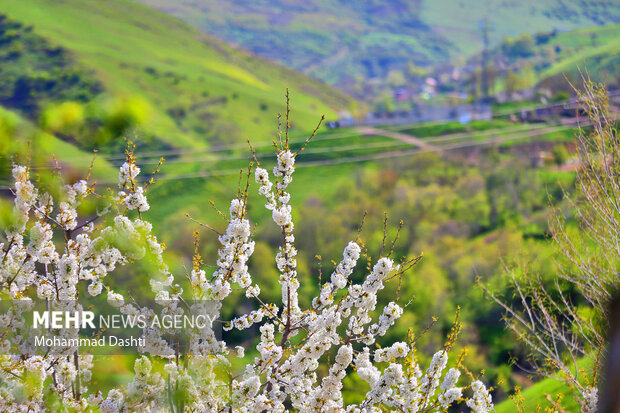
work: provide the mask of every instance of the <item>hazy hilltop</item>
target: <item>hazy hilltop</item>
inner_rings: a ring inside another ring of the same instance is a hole
[[[245,141],[248,137],[257,140],[271,140],[274,128],[273,114],[283,109],[285,89],[289,87],[294,97],[295,127],[305,130],[312,128],[322,113],[331,116],[350,105],[351,99],[321,82],[255,55],[237,49],[173,17],[152,8],[127,0],[65,0],[57,2],[38,0],[23,2],[0,0],[0,56],[3,62],[0,72],[0,104],[37,124],[44,109],[56,103],[71,100],[86,105],[86,114],[93,112],[88,105],[110,95],[146,122],[138,130],[142,141],[148,141],[151,148],[199,148]],[[91,145],[66,137],[70,141],[89,149]],[[102,119],[94,119],[91,123],[100,124]]]
[[[482,48],[480,21],[486,18],[489,28],[489,39],[492,45],[500,42],[503,38],[542,31],[565,30],[620,22],[620,2],[613,0],[396,0],[389,1],[375,0],[360,1],[350,0],[310,0],[301,2],[288,0],[232,0],[228,1],[202,0],[138,0],[176,16],[207,32],[240,45],[254,52],[281,62],[291,67],[333,84],[352,82],[357,77],[383,77],[392,69],[401,69],[410,63],[420,66],[436,64],[474,53]]]

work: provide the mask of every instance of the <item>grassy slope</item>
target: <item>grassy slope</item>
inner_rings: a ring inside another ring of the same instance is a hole
[[[418,2],[403,2],[399,9],[377,2],[365,2],[361,4],[323,0],[315,0],[307,2],[294,2],[283,0],[269,2],[259,1],[204,2],[159,0],[138,0],[175,15],[210,33],[215,34],[265,56],[276,59],[287,65],[332,83],[343,77],[351,77],[362,72],[366,75],[383,75],[380,61],[391,60],[405,62],[414,56],[418,61],[434,63],[438,52],[448,54],[447,42],[432,32],[419,27],[424,25],[417,19]],[[408,25],[400,24],[408,21]]]
[[[536,412],[540,406],[542,412],[546,408],[551,408],[550,404],[546,399],[546,395],[554,396],[560,393],[564,395],[563,402],[563,406],[567,412],[579,412],[581,407],[570,397],[571,393],[567,386],[560,382],[550,378],[546,378],[522,391],[524,403],[524,411],[529,412]],[[495,409],[496,413],[518,413],[516,405],[512,400],[508,399],[496,405]]]
[[[539,381],[522,391],[523,405],[525,412],[535,412],[540,408],[542,412],[547,408],[551,408],[551,404],[547,400],[547,394],[554,398],[558,393],[562,395],[561,406],[568,412],[573,412],[577,413],[581,410],[579,404],[575,399],[572,391],[567,384],[552,378],[546,378]],[[496,413],[518,413],[514,401],[507,399],[496,406]],[[578,362],[579,367],[588,370],[592,367],[589,360],[585,358]]]
[[[587,66],[594,75],[599,67],[599,61],[602,70],[611,70],[616,76],[620,74],[617,59],[620,52],[620,24],[608,26],[582,29],[561,33],[550,43],[553,45],[560,45],[568,51],[561,56],[560,59],[540,74],[541,79],[567,72],[575,72],[577,66]],[[592,36],[596,36],[594,41]]]
[[[497,44],[503,37],[554,29],[570,29],[620,21],[620,7],[609,2],[594,0],[547,1],[527,0],[522,1],[484,0],[469,1],[437,0],[374,2],[359,4],[350,1],[316,0],[301,3],[288,0],[264,1],[237,0],[226,2],[212,0],[200,2],[189,0],[137,0],[175,15],[208,32],[222,37],[330,82],[356,74],[375,75],[412,60],[420,64],[445,62],[449,59],[466,56],[482,48],[478,21],[487,17],[492,27],[490,41]]]
[[[60,1],[36,0],[25,2],[0,0],[0,9],[14,19],[34,27],[35,32],[73,53],[79,64],[95,71],[107,90],[113,93],[127,93],[141,95],[149,100],[154,112],[147,132],[154,134],[172,146],[183,147],[204,147],[212,137],[223,141],[244,139],[250,136],[258,140],[268,138],[273,128],[272,113],[282,110],[285,87],[290,87],[294,97],[293,104],[296,111],[296,127],[306,130],[312,127],[322,112],[332,116],[336,110],[347,109],[350,103],[348,98],[316,81],[228,46],[167,15],[136,3],[125,0],[114,0],[103,2],[92,0],[66,0]],[[182,109],[186,115],[174,117],[168,111]]]
[[[578,68],[587,68],[593,79],[603,81],[611,86],[620,79],[620,24],[611,24],[604,26],[584,28],[553,33],[549,30],[542,31],[541,35],[548,35],[548,41],[536,45],[533,49],[533,54],[528,57],[509,57],[498,47],[492,50],[493,59],[502,60],[504,65],[508,65],[511,71],[518,72],[527,77],[531,84],[543,82],[543,85],[567,86],[564,76],[567,75],[572,82],[577,81]],[[501,89],[505,86],[499,78],[495,88]],[[479,62],[481,54],[477,54],[470,60]],[[524,73],[523,68],[534,68],[533,72]]]
[[[478,0],[474,2],[447,0],[429,0],[424,2],[423,15],[423,20],[433,27],[443,32],[458,46],[460,51],[467,54],[480,50],[482,45],[479,27],[479,21],[484,18],[488,19],[491,28],[489,36],[492,43],[499,42],[505,37],[513,37],[523,33],[533,33],[541,31],[549,31],[553,29],[567,30],[582,27],[594,26],[603,22],[608,23],[620,20],[620,9],[617,5],[606,8],[601,5],[605,2],[573,0],[564,2],[554,0],[542,2],[538,0],[525,0],[508,2],[499,0]]]

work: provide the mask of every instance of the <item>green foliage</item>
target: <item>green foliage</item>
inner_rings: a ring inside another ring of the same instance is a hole
[[[558,165],[562,165],[568,160],[570,156],[567,149],[566,149],[565,145],[559,144],[555,146],[554,147],[552,153],[553,154],[554,162]]]
[[[145,124],[149,117],[152,109],[148,101],[143,98],[135,96],[119,98],[109,101],[106,110],[106,124],[113,134],[120,134],[129,127],[136,126],[141,126]]]
[[[78,103],[74,102],[65,102],[48,108],[43,112],[41,122],[43,128],[53,133],[71,133],[84,123],[84,107]]]
[[[570,98],[570,94],[568,92],[564,91],[559,91],[553,96],[552,101],[556,102],[560,102],[566,100],[567,100]]]
[[[527,88],[529,85],[526,79],[522,76],[517,73],[509,71],[504,75],[504,88],[507,93],[513,93]]]
[[[87,173],[93,154],[82,150],[72,142],[68,142],[38,128],[33,124],[16,113],[0,107],[0,176],[2,185],[8,185],[8,180],[13,162],[21,162],[28,163],[38,168],[43,168],[40,174],[40,180],[56,180],[52,174],[45,173],[45,169],[53,167],[55,163],[52,157],[61,164],[69,165],[72,171],[83,176]],[[100,179],[109,180],[118,177],[118,171],[112,168],[108,162],[100,158],[94,165],[93,172]]]
[[[535,46],[536,46],[534,39],[530,34],[524,34],[516,38],[508,38],[503,40],[500,46],[501,50],[504,55],[510,59],[525,58],[533,56],[536,52]]]
[[[0,58],[3,63],[0,69],[0,104],[10,108],[16,109],[30,118],[35,118],[45,104],[51,101],[67,101],[74,100],[84,102],[89,100],[101,92],[101,86],[92,73],[75,67],[74,62],[66,50],[53,45],[48,41],[34,33],[31,27],[0,14]]]

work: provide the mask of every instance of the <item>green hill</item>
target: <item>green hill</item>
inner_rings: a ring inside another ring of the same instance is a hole
[[[553,85],[564,79],[564,74],[570,74],[573,78],[577,78],[577,67],[587,68],[593,79],[606,82],[611,87],[620,84],[620,24],[610,26],[582,29],[558,34],[550,43],[554,46],[559,46],[559,55],[550,65],[539,71],[539,81]]]
[[[193,0],[137,0],[173,14],[207,32],[241,45],[257,53],[277,60],[289,66],[349,90],[360,76],[367,78],[386,76],[391,69],[401,70],[411,63],[420,66],[429,66],[468,56],[482,49],[479,23],[483,18],[489,22],[491,44],[497,44],[505,37],[551,30],[555,28],[563,30],[620,22],[620,3],[606,0],[553,0],[542,2],[535,0],[512,1],[496,0],[457,1],[449,0],[384,1],[316,0],[297,2],[286,0],[259,1],[233,0],[227,2],[211,0],[198,2]]]
[[[532,35],[524,34],[514,38],[506,38],[496,47],[490,50],[489,57],[490,66],[494,69],[496,81],[496,91],[509,88],[508,84],[517,89],[537,87],[550,90],[554,92],[571,90],[566,78],[575,84],[579,84],[579,68],[587,70],[593,80],[605,82],[610,88],[616,88],[620,81],[620,23],[604,26],[578,29],[567,31],[546,31]],[[469,58],[466,67],[480,67],[481,53]]]
[[[230,46],[168,15],[129,0],[65,0],[61,1],[35,0],[24,2],[0,0],[0,13],[4,15],[1,27],[0,52],[4,58],[0,75],[4,88],[0,87],[1,103],[36,121],[37,110],[56,101],[73,100],[88,102],[102,95],[136,97],[143,107],[145,122],[139,133],[166,148],[200,148],[215,144],[269,139],[274,129],[273,114],[282,110],[284,90],[289,87],[294,97],[295,128],[305,130],[312,128],[322,112],[331,117],[337,111],[350,109],[351,99],[320,82]]]

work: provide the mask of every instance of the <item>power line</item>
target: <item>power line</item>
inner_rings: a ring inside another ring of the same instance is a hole
[[[519,133],[507,134],[499,137],[482,140],[471,140],[438,147],[439,148],[416,148],[397,151],[387,151],[374,154],[356,156],[344,158],[297,162],[295,166],[297,168],[321,166],[333,166],[342,164],[355,163],[414,155],[422,153],[451,151],[454,150],[482,146],[526,139],[545,134],[571,129],[574,126],[564,126],[560,125],[552,128],[542,128],[525,133]],[[238,174],[242,168],[235,168],[233,169],[226,169],[207,171],[171,176],[162,175],[157,178],[159,180],[176,180],[202,178]],[[100,182],[103,184],[113,184],[117,181],[111,181],[109,182]]]
[[[498,134],[506,134],[546,128],[549,124],[535,124],[531,125],[515,125],[515,127],[502,129],[498,128],[484,131],[448,134],[435,137],[421,138],[426,142],[433,143],[457,140],[463,138],[469,138],[473,136],[479,137]],[[403,145],[407,145],[407,143],[388,137],[393,142],[365,143],[312,149],[303,151],[306,154],[316,154],[333,152],[352,151],[395,147]],[[249,158],[249,154],[241,154],[239,155],[231,155],[206,157],[180,158],[166,160],[165,164],[183,164],[216,162],[245,159]],[[158,153],[156,158],[138,158],[137,163],[142,166],[149,165],[154,165],[158,163],[162,153]],[[263,157],[271,158],[276,155],[272,153],[267,154],[260,153],[256,155]],[[339,137],[359,136],[359,133],[353,133],[341,134]],[[119,166],[122,164],[113,162],[111,166]],[[84,165],[90,164],[90,161],[84,160]],[[42,169],[45,167],[35,167],[31,169]],[[75,166],[75,163],[68,162]],[[379,133],[377,136],[382,137]]]
[[[394,151],[387,151],[374,154],[364,155],[342,158],[300,162],[295,163],[297,168],[320,166],[333,166],[343,164],[355,163],[414,155],[422,153],[435,152],[441,152],[500,143],[511,141],[515,141],[564,130],[573,129],[573,125],[567,126],[559,125],[554,127],[540,128],[535,128],[524,132],[522,130],[511,133],[505,134],[499,137],[483,140],[471,139],[467,141],[455,143],[434,148],[417,148]],[[168,175],[162,174],[157,176],[157,181],[168,180],[178,180],[204,178],[238,174],[243,168],[235,168],[206,171],[175,175]],[[112,185],[117,183],[117,181],[107,180],[98,181],[98,185]],[[12,188],[9,186],[0,186],[0,189],[6,190]],[[471,134],[470,138],[478,135]],[[331,148],[321,148],[324,149],[333,149]],[[304,153],[310,153],[308,150]]]
[[[140,159],[158,158],[162,157],[201,153],[215,153],[229,151],[231,150],[249,148],[247,143],[231,145],[221,145],[208,148],[196,149],[175,149],[159,151],[141,152],[134,153]],[[318,135],[313,138],[313,141],[321,141],[336,140],[360,135],[354,131],[331,134]],[[127,155],[99,155],[99,157],[109,161],[120,160],[124,160]],[[264,143],[253,144],[253,148],[264,148],[273,146],[273,142],[262,142]],[[303,144],[307,138],[291,139],[288,143],[297,144]],[[88,165],[90,161],[87,162],[82,158],[66,158],[62,161],[82,161]]]
[[[370,149],[378,149],[402,146],[409,144],[393,139],[389,142],[383,142],[360,144],[319,148],[302,151],[305,154],[317,154],[334,152],[351,151]],[[215,162],[234,160],[247,159],[251,158],[250,154],[203,157],[183,158],[165,160],[165,164],[185,164]],[[160,161],[148,159],[145,161],[139,157],[136,162],[139,166],[152,165],[156,165]],[[275,157],[275,153],[257,153],[257,156],[264,158],[271,158]],[[111,163],[111,166],[119,167],[123,163]],[[45,167],[39,166],[35,166],[30,169],[45,169]],[[73,163],[71,165],[77,165]]]
[[[139,152],[135,154],[141,159],[156,158],[189,154],[206,153],[216,153],[239,149],[247,148],[246,142],[232,145],[220,145],[207,148],[197,149],[193,148],[178,149],[174,149],[159,151]],[[578,99],[572,98],[564,101],[545,105],[540,105],[495,113],[491,117],[495,118],[524,111],[541,110],[577,103]],[[360,134],[355,130],[344,132],[318,135],[313,138],[313,141],[322,141],[337,140],[357,136]],[[415,127],[427,126],[437,124],[445,123],[445,121],[438,121],[413,123],[402,125],[392,126],[389,130],[399,131]],[[125,159],[125,155],[100,155],[101,158],[111,161]],[[273,146],[273,142],[264,142],[253,145],[254,148],[264,148]],[[305,142],[306,138],[300,138],[288,141],[293,144],[301,144]],[[81,161],[88,165],[90,161],[86,162],[83,158],[67,158],[62,161]],[[607,92],[609,97],[620,95],[620,90]]]
[[[362,155],[330,160],[322,160],[302,162],[298,162],[296,166],[328,165],[342,163],[361,162],[376,159],[382,159],[392,156],[396,157],[405,156],[417,153],[450,150],[471,146],[483,145],[511,139],[521,139],[571,129],[575,125],[558,125],[550,127],[546,123],[542,126],[536,125],[525,128],[516,128],[483,131],[479,132],[438,136],[424,139],[432,143],[454,141],[465,138],[465,142],[439,146],[435,149],[424,149],[416,148],[382,152],[377,154]],[[346,146],[321,148],[304,151],[304,154],[315,154],[359,150],[389,148],[401,146],[407,144],[400,142],[381,142],[373,144],[350,145]],[[159,180],[185,179],[234,174],[238,173],[239,168],[233,169],[224,169],[169,176],[162,174],[158,176]],[[189,164],[247,159],[249,155],[241,155],[237,156],[184,159],[174,159],[165,163]],[[498,134],[498,130],[502,135],[501,137],[484,140],[474,139],[483,136]],[[117,183],[114,181],[99,181],[100,184]],[[142,166],[157,162],[137,162]],[[267,158],[273,158],[276,154],[272,154]],[[0,187],[0,189],[7,189],[7,187]]]

